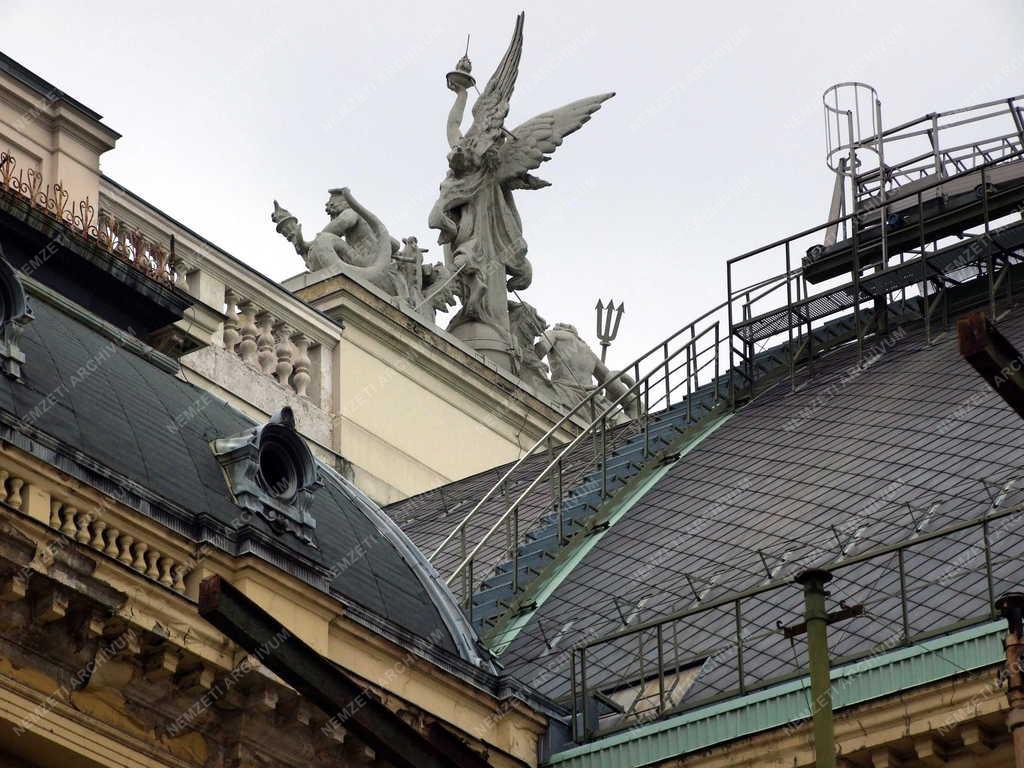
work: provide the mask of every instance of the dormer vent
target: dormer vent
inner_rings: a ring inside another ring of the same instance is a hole
[[[309,513],[314,491],[321,483],[315,458],[295,427],[294,415],[291,408],[285,406],[266,423],[237,435],[214,440],[210,445],[225,474],[226,481],[238,506],[247,511],[257,513],[279,535],[290,533],[311,546],[315,546],[315,520]]]
[[[6,260],[2,247],[0,247],[0,369],[7,377],[17,380],[21,379],[21,368],[26,358],[20,347],[20,340],[25,325],[33,319],[24,288],[16,270]]]

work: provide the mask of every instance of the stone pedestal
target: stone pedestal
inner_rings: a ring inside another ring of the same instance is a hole
[[[508,371],[512,371],[512,351],[509,341],[503,338],[497,330],[487,324],[476,321],[466,321],[448,330],[452,335],[464,342],[482,357],[498,367]]]
[[[328,269],[296,276],[282,282],[295,296],[338,323],[342,329],[332,379],[334,386],[331,407],[337,451],[352,463],[356,484],[376,500],[388,503],[519,458],[524,446],[542,437],[562,416],[562,411],[512,373],[509,343],[497,330],[478,321],[462,322],[450,332],[435,326],[371,284],[362,283],[339,270]],[[568,442],[586,422],[582,415],[556,432],[555,443]],[[447,447],[439,452],[439,440]]]

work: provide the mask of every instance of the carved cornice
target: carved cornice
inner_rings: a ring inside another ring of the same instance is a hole
[[[404,664],[410,676],[398,693],[376,686],[378,693],[395,709],[421,712],[429,718],[428,704],[439,709],[433,717],[448,717],[450,724],[464,729],[465,739],[479,738],[499,749],[528,754],[533,748],[521,740],[524,732],[539,738],[546,726],[546,716],[531,709],[518,692],[501,689],[499,679],[481,672],[455,657],[398,637],[361,609],[311,587],[256,556],[237,557],[210,546],[198,545],[84,483],[13,447],[0,447],[0,526],[8,522],[19,532],[5,540],[29,542],[14,561],[26,584],[9,579],[0,583],[0,605],[25,599],[33,592],[28,586],[34,576],[60,580],[64,594],[72,594],[83,580],[65,569],[68,556],[106,596],[102,601],[122,624],[150,633],[159,627],[159,639],[174,652],[140,664],[160,665],[176,684],[195,686],[198,677],[206,681],[199,694],[221,681],[245,654],[197,616],[195,602],[197,580],[214,573],[236,583],[248,584],[315,619],[325,643],[322,651],[332,657],[343,651],[346,669],[368,686],[397,664]],[[286,686],[274,689],[281,702],[295,695]],[[499,723],[490,732],[476,734],[482,724]],[[68,606],[55,622],[75,612]],[[179,574],[186,588],[174,582]]]

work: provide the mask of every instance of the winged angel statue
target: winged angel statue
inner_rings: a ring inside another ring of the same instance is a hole
[[[508,291],[526,289],[533,278],[520,218],[513,196],[514,190],[538,190],[550,184],[530,173],[546,161],[567,135],[579,129],[613,92],[585,98],[536,116],[509,131],[505,124],[522,54],[524,13],[518,14],[513,37],[499,65],[472,107],[473,124],[465,134],[460,132],[469,88],[473,83],[469,59],[464,56],[447,80],[456,97],[448,117],[449,169],[429,217],[429,226],[440,231],[438,242],[444,246],[446,265],[455,276],[454,288],[463,305],[450,324],[448,330],[503,367],[510,367],[513,344],[509,326]]]

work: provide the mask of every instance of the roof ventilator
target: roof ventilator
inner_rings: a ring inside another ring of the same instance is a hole
[[[0,247],[0,369],[7,377],[17,380],[21,379],[21,370],[26,358],[20,346],[21,335],[25,326],[33,317],[23,285],[16,270],[6,261],[2,247]]]
[[[234,436],[214,440],[210,445],[221,466],[236,504],[243,509],[260,515],[278,535],[291,533],[310,546],[316,546],[315,533],[316,521],[309,512],[315,489],[322,484],[316,461],[307,445],[296,430],[293,410],[285,406],[267,422]]]

